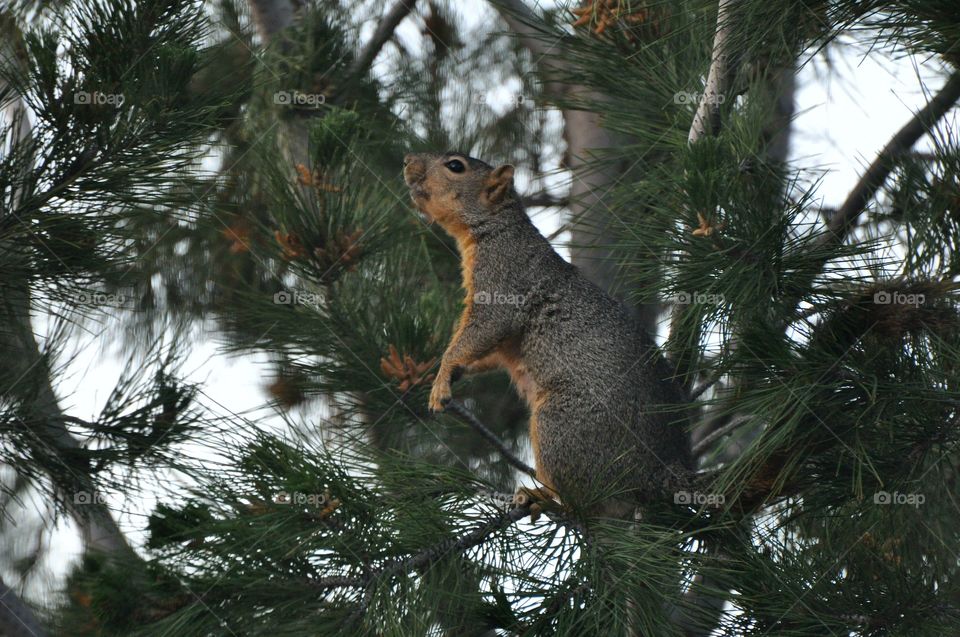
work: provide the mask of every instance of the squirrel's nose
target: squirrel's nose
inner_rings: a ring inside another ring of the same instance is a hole
[[[403,160],[404,164],[403,173],[404,180],[408,186],[420,181],[423,177],[425,172],[425,167],[423,162],[418,154],[406,154]]]

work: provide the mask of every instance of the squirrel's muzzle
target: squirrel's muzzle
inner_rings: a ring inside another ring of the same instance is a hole
[[[422,187],[427,173],[427,162],[421,155],[413,154],[408,154],[404,156],[404,168],[403,172],[404,180],[410,190],[411,198],[414,204],[423,216],[425,221],[429,223],[433,222],[432,216],[427,213],[424,206],[425,202],[430,199],[429,193]]]
[[[409,154],[404,157],[404,167],[403,174],[406,184],[411,187],[423,180],[426,174],[427,163],[419,156],[414,154]]]

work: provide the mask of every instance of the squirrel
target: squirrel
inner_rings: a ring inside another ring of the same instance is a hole
[[[442,357],[429,397],[429,409],[440,412],[452,397],[451,384],[463,373],[505,368],[530,411],[530,433],[537,478],[547,489],[524,489],[534,500],[551,501],[562,495],[564,501],[580,502],[592,512],[607,517],[630,518],[639,504],[665,499],[688,483],[692,466],[684,394],[652,339],[635,322],[626,307],[589,280],[574,266],[563,259],[531,222],[514,187],[514,167],[509,165],[494,167],[460,152],[409,155],[404,158],[404,178],[416,207],[455,239],[461,258],[465,306],[451,340]]]

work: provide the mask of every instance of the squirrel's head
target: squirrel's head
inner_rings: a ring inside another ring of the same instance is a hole
[[[494,168],[482,161],[457,152],[449,152],[444,154],[409,154],[404,159],[404,179],[409,187],[413,203],[432,221],[437,221],[452,235],[459,236],[476,228],[496,221],[497,217],[506,213],[504,203],[517,200],[513,183],[514,167],[507,164]]]

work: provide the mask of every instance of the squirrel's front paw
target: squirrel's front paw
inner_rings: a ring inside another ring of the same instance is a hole
[[[451,386],[449,380],[445,381],[438,377],[433,384],[429,400],[429,407],[431,411],[437,412],[442,411],[446,405],[452,398]]]

